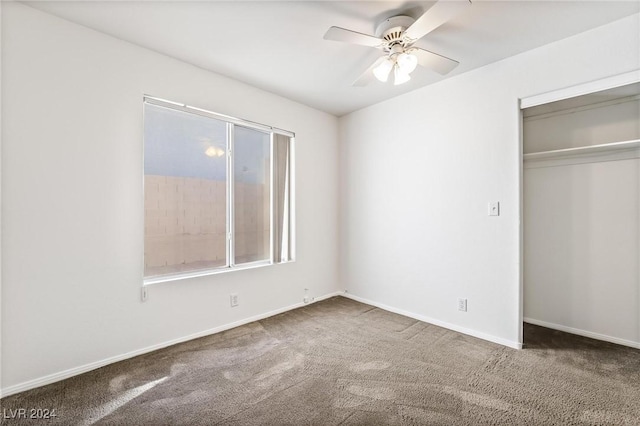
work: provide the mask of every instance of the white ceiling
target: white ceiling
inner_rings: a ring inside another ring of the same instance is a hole
[[[401,86],[376,82],[368,87],[352,87],[351,83],[381,54],[376,49],[323,40],[323,35],[330,26],[334,25],[373,35],[376,24],[390,16],[402,14],[418,17],[432,5],[433,1],[264,1],[47,1],[26,3],[39,9],[119,38],[339,116],[446,78],[420,67],[413,73],[411,82]],[[447,78],[484,65],[622,18],[640,11],[640,1],[499,1],[473,0],[473,4],[465,12],[424,37],[415,45],[457,60],[461,63]]]

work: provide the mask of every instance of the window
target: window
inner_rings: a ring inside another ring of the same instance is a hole
[[[294,259],[293,152],[293,133],[146,96],[144,103],[144,284],[291,261]]]

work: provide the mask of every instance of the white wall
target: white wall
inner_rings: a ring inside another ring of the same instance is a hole
[[[341,274],[348,291],[360,298],[462,331],[516,347],[521,343],[520,328],[521,300],[519,237],[520,195],[520,128],[519,99],[593,80],[640,69],[639,14],[443,81],[348,115],[341,118]],[[501,217],[487,217],[488,201],[501,201]],[[468,298],[468,313],[456,311],[458,297]]]
[[[631,158],[615,161],[605,161],[603,156],[592,155],[580,164],[570,164],[561,160],[544,163],[527,163],[524,172],[524,316],[528,322],[633,346],[640,347],[640,158]],[[524,152],[564,148],[632,140],[640,138],[640,103],[637,99],[628,102],[559,114],[532,117],[524,121]]]
[[[3,2],[2,145],[2,388],[6,394],[57,378],[56,374],[211,329],[300,303],[307,287],[311,296],[323,296],[337,291],[337,119],[329,115],[18,4]],[[140,302],[143,267],[142,128],[142,94],[147,94],[291,130],[297,134],[297,262],[150,286],[148,302]],[[229,308],[229,293],[239,293],[240,307]]]
[[[640,348],[640,281],[639,277],[640,159],[623,160],[526,169],[524,174],[525,216],[525,248],[524,313],[527,321],[537,324],[624,344]]]

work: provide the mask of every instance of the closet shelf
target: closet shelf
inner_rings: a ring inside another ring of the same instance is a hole
[[[553,167],[558,166],[623,160],[636,158],[640,158],[640,139],[627,141],[564,149],[531,153],[523,155],[524,163],[525,168]]]
[[[620,142],[610,143],[588,146],[564,149],[536,152],[534,153],[524,154],[524,159],[540,159],[555,158],[579,155],[593,153],[612,152],[624,150],[631,150],[640,148],[640,139]]]

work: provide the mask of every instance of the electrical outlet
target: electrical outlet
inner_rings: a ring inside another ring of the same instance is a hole
[[[465,298],[459,298],[458,301],[458,310],[463,312],[467,312],[467,299]]]
[[[148,296],[147,291],[147,289],[144,285],[141,289],[141,301],[144,302],[146,301]]]
[[[488,212],[489,216],[499,216],[500,214],[500,203],[498,202],[490,202],[488,208]]]
[[[230,306],[233,307],[239,306],[238,305],[238,294],[234,294],[236,293],[230,295]]]
[[[305,288],[305,294],[303,298],[303,302],[306,304],[309,303],[310,299],[309,295],[308,294],[308,290],[309,289]]]

